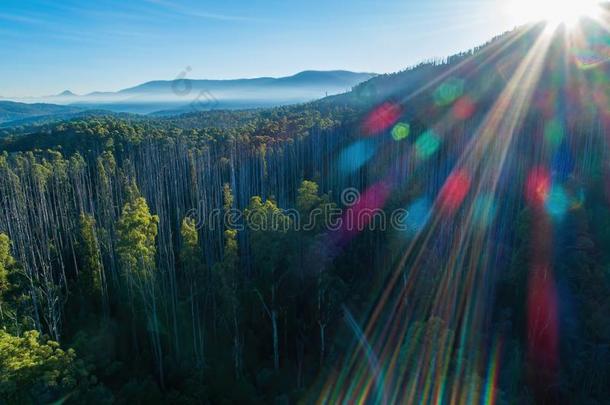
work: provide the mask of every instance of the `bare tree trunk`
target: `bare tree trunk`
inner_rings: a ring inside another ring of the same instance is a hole
[[[274,362],[274,368],[277,372],[279,369],[279,346],[278,335],[277,316],[277,312],[274,308],[271,312],[271,318],[273,333],[273,340]]]
[[[234,360],[235,376],[238,380],[241,376],[241,366],[242,362],[241,355],[242,349],[239,336],[239,327],[237,315],[237,311],[235,309],[234,312],[233,320],[234,326]]]
[[[325,334],[326,324],[324,324],[320,322],[317,323],[319,323],[320,333],[320,367],[322,367],[324,362],[325,354]]]
[[[303,383],[303,374],[304,352],[305,346],[301,332],[300,332],[296,342],[297,350],[297,389],[302,389],[304,384]]]

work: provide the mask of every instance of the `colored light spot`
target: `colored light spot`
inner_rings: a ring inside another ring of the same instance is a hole
[[[493,222],[495,218],[497,210],[496,204],[493,196],[489,194],[484,194],[477,197],[474,202],[473,211],[473,220],[474,224],[483,229],[489,227]]]
[[[441,106],[445,106],[451,104],[463,94],[464,86],[464,81],[460,79],[456,78],[451,78],[441,84],[436,90],[434,94],[434,98],[436,105]]]
[[[365,135],[377,135],[388,129],[398,121],[402,113],[402,109],[399,105],[389,102],[385,102],[369,113],[363,124],[362,128]]]
[[[553,219],[557,220],[561,220],[564,216],[570,206],[570,200],[565,191],[560,185],[553,185],[549,193],[545,203],[545,207],[547,212]]]
[[[373,142],[362,140],[351,145],[342,151],[339,157],[339,167],[342,172],[346,174],[353,173],[359,169],[367,162],[368,162],[375,153],[376,146]]]
[[[475,110],[475,104],[467,95],[458,99],[453,106],[453,114],[455,118],[463,120],[467,119],[471,117]]]
[[[437,134],[431,130],[422,134],[417,140],[415,144],[416,153],[418,157],[422,159],[426,159],[433,155],[438,149],[441,143],[441,141]]]
[[[580,69],[585,70],[590,69],[596,66],[601,62],[596,53],[589,49],[580,49],[574,51],[574,57],[576,61],[577,65]]]
[[[554,279],[550,268],[544,264],[533,266],[528,288],[528,349],[530,358],[538,368],[551,371],[556,367],[558,359],[559,332],[559,315],[557,293]]]
[[[483,399],[484,397],[483,405],[491,405],[495,404],[497,399],[498,393],[497,384],[498,386],[498,379],[500,368],[499,360],[502,349],[502,342],[495,341],[493,346],[493,350],[491,354],[488,367],[484,394]]]
[[[591,69],[607,62],[610,58],[610,45],[604,40],[600,38],[607,38],[601,35],[597,41],[595,37],[591,38],[591,43],[585,48],[576,48],[572,51],[578,67],[583,70]]]
[[[558,120],[554,119],[546,123],[544,133],[545,140],[553,147],[558,147],[562,143],[564,136],[564,129],[562,124]]]
[[[397,141],[399,141],[408,137],[410,133],[410,125],[407,123],[397,123],[392,130],[391,134],[393,139]]]
[[[470,189],[471,181],[469,174],[464,170],[458,170],[449,175],[439,194],[440,211],[444,214],[453,214],[459,209]]]
[[[545,202],[549,192],[551,183],[550,179],[550,175],[547,169],[543,167],[537,167],[531,171],[527,177],[525,195],[528,203],[536,207],[541,207]]]
[[[383,221],[383,214],[381,210],[385,204],[389,196],[391,188],[388,183],[382,181],[373,185],[364,191],[354,205],[346,209],[341,219],[340,225],[335,234],[336,242],[340,245],[347,243],[359,233],[368,227],[373,229],[379,226]]]
[[[407,232],[409,235],[413,235],[420,231],[424,228],[428,221],[430,216],[431,210],[432,205],[430,200],[426,197],[421,197],[416,200],[408,206],[407,210],[408,214],[407,218],[405,222],[407,227]]]

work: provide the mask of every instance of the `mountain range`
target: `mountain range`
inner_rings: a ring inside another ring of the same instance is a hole
[[[265,77],[246,79],[214,80],[198,80],[183,78],[147,82],[139,85],[114,92],[94,92],[79,96],[69,90],[48,97],[13,99],[6,101],[0,101],[0,123],[37,117],[76,113],[88,110],[104,110],[112,112],[123,112],[143,114],[170,115],[193,111],[202,111],[218,109],[238,109],[268,107],[305,102],[350,91],[353,87],[375,76],[373,73],[360,73],[339,70],[335,71],[304,71],[292,76],[279,78]]]

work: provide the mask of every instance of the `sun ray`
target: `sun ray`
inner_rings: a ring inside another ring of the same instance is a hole
[[[557,26],[561,24],[565,24],[570,27],[576,25],[580,18],[585,17],[594,17],[600,14],[601,8],[599,0],[512,0],[507,3],[507,12],[516,22],[521,23],[537,21],[546,21],[552,26]]]
[[[347,359],[341,372],[343,381],[351,380],[351,388],[359,387],[339,395],[347,402],[366,402],[373,395],[382,395],[373,386],[379,384],[378,373],[385,373],[383,396],[387,398],[396,398],[404,386],[406,398],[417,396],[437,401],[446,390],[451,390],[451,398],[471,398],[479,391],[469,379],[474,373],[472,362],[462,364],[454,381],[448,380],[448,361],[456,336],[447,336],[438,331],[432,333],[431,341],[410,355],[417,367],[408,374],[396,370],[403,342],[413,324],[414,317],[413,308],[409,309],[404,305],[410,292],[420,281],[424,248],[436,239],[434,235],[442,231],[443,223],[446,219],[442,209],[446,203],[439,197],[434,205],[436,213],[429,228],[424,235],[415,239],[408,248],[370,317],[365,333],[366,338],[379,356],[379,361],[383,368],[372,376],[363,369],[362,358],[355,354]],[[515,72],[457,164],[455,169],[464,168],[466,177],[483,173],[474,194],[480,195],[485,188],[493,195],[515,132],[521,123],[533,96],[533,92],[542,72],[542,68],[552,37],[545,32],[541,34]],[[417,308],[432,316],[436,314],[456,325],[461,325],[461,330],[475,331],[480,329],[483,316],[475,303],[481,293],[475,293],[485,274],[480,269],[489,267],[479,260],[487,248],[485,233],[477,230],[473,221],[475,214],[473,207],[460,219],[462,232],[456,232],[453,237],[454,247],[448,259],[439,288],[430,301]],[[412,255],[416,254],[405,286],[398,299],[392,299],[398,281],[407,261]],[[460,246],[469,246],[472,271],[462,275],[458,269],[465,267],[465,252],[460,252]],[[477,352],[477,338],[462,334],[460,338],[473,352]],[[333,385],[336,392],[346,388],[327,380],[327,387]],[[458,288],[466,288],[459,295]],[[469,387],[462,393],[462,387]]]

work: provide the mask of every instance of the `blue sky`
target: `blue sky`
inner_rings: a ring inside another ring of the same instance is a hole
[[[17,97],[53,94],[69,89],[77,93],[117,90],[151,80],[176,78],[190,66],[187,78],[228,78],[290,75],[306,69],[324,70],[337,69],[385,73],[400,70],[425,59],[445,56],[484,42],[493,36],[513,27],[517,23],[503,13],[502,0],[475,1],[445,0],[331,0],[285,1],[231,0],[216,1],[174,0],[63,0],[1,0],[0,9],[0,96]]]

